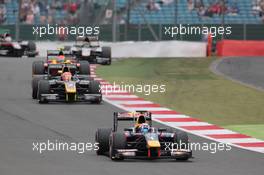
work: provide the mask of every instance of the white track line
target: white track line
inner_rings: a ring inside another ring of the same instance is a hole
[[[250,143],[259,142],[263,142],[263,141],[258,139],[252,138],[240,138],[236,139],[234,138],[230,138],[228,139],[217,139],[221,142],[228,143]]]
[[[191,118],[189,116],[180,114],[175,114],[167,115],[153,114],[152,117],[153,119],[162,118],[160,119],[165,118]]]

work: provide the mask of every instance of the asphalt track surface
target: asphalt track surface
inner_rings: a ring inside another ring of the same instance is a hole
[[[259,89],[264,90],[264,59],[259,57],[248,58],[244,57],[246,58],[226,58],[219,61],[218,62],[216,66],[216,71],[220,72],[223,75],[227,77],[240,82],[246,85]]]
[[[81,104],[53,104],[41,105],[31,99],[31,58],[1,58],[0,59],[0,175],[90,175],[143,175],[173,175],[178,174],[187,175],[263,175],[264,167],[264,158],[263,154],[235,148],[227,152],[220,152],[213,154],[207,151],[194,151],[195,158],[188,162],[180,162],[169,160],[158,160],[154,161],[144,160],[128,160],[121,162],[112,162],[107,156],[96,156],[95,151],[90,151],[83,154],[72,152],[59,151],[39,153],[32,150],[32,143],[50,140],[58,140],[68,142],[94,142],[94,134],[97,128],[102,127],[110,127],[112,124],[112,112],[121,110],[105,102],[101,105]],[[191,141],[196,142],[211,142],[195,136],[190,136]],[[155,126],[161,126],[155,123],[154,123]]]

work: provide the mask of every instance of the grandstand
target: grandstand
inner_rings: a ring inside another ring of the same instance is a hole
[[[130,24],[145,24],[147,20],[147,22],[151,24],[173,24],[177,23],[186,24],[222,24],[222,15],[217,15],[215,14],[210,17],[201,17],[197,10],[189,10],[187,0],[170,0],[170,3],[166,4],[160,5],[161,0],[132,0],[136,2],[131,8],[130,15]],[[236,5],[239,11],[236,15],[226,14],[224,18],[225,23],[232,24],[258,24],[262,23],[262,19],[257,15],[253,15],[252,4],[252,0],[228,0],[226,6],[231,6],[232,3],[236,3]],[[17,16],[19,5],[17,0],[6,0],[5,6],[6,8],[6,18],[4,24],[15,24],[17,21]],[[56,9],[52,14],[48,14],[53,17],[53,23],[59,23],[65,19],[68,14],[64,9]],[[127,19],[126,7],[129,0],[116,0],[116,4],[117,10],[123,12],[121,15],[122,19]],[[109,4],[110,1],[102,0],[93,1],[98,7],[110,5]],[[42,23],[39,17],[44,15],[48,15],[40,9],[40,16],[35,15],[33,24],[38,24]],[[153,10],[147,9],[150,2],[158,3],[159,7]],[[209,7],[212,2],[218,0],[202,0],[205,7]],[[54,0],[47,0],[45,5],[50,6]],[[60,1],[65,3],[67,1]]]
[[[172,24],[176,23],[187,24],[218,24],[222,23],[222,15],[213,15],[212,17],[204,18],[200,17],[196,10],[189,11],[188,8],[187,0],[178,0],[177,6],[174,1],[170,4],[161,6],[160,9],[151,11],[146,8],[148,1],[146,0],[136,7],[131,11],[131,16],[130,23],[137,24],[141,24],[145,23],[144,19],[142,18],[141,13],[143,13],[147,21],[152,24]],[[260,17],[253,14],[252,11],[252,1],[246,0],[240,0],[236,1],[239,11],[238,15],[228,15],[230,14],[225,15],[225,23],[232,24],[259,24],[262,22]],[[207,0],[203,0],[204,6],[209,6],[211,1]],[[228,0],[227,7],[233,0]]]

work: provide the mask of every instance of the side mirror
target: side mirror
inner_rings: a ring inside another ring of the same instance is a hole
[[[158,128],[158,132],[166,132],[168,130],[165,128]]]
[[[125,128],[124,131],[132,132],[134,130],[131,128]]]

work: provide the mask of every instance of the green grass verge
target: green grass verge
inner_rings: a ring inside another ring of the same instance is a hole
[[[264,124],[264,93],[241,85],[230,81],[216,75],[209,71],[209,66],[214,59],[199,58],[177,59],[169,58],[148,58],[144,59],[135,58],[131,59],[127,59],[115,62],[110,66],[100,66],[97,72],[98,75],[111,82],[130,84],[151,84],[166,85],[166,93],[153,93],[150,95],[146,95],[142,93],[136,93],[137,95],[165,106],[180,112],[202,120],[222,126],[231,125],[245,125]],[[253,136],[254,132],[247,132]],[[263,132],[259,134],[264,136]]]

